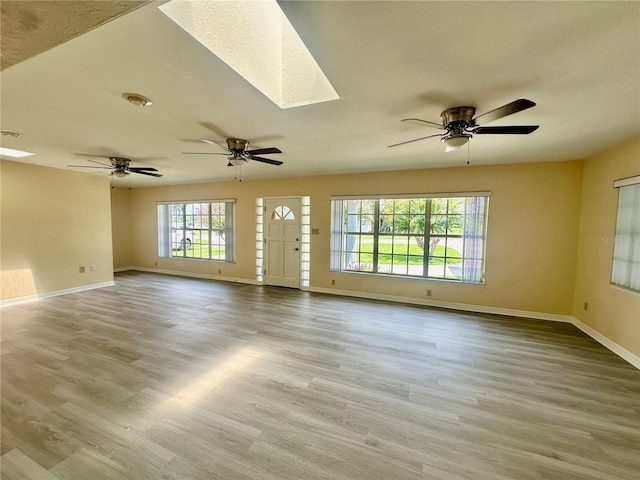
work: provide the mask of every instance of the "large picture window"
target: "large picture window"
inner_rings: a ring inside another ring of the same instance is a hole
[[[484,259],[488,202],[489,193],[476,193],[451,196],[429,196],[374,198],[332,198],[332,237],[331,270],[361,272],[448,280],[473,283],[484,283]]]
[[[234,262],[233,233],[233,200],[213,201],[158,204],[158,243],[159,257],[175,257],[214,260],[221,260],[227,262]]]

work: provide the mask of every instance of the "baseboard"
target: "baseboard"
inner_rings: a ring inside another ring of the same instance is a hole
[[[478,313],[483,313],[554,321],[568,323],[572,323],[573,317],[567,315],[563,315],[547,313],[495,307],[433,300],[384,294],[376,294],[318,287],[310,287],[305,290],[321,293],[344,296],[388,301],[392,302],[412,304]]]
[[[135,267],[129,266],[125,267],[118,267],[113,269],[114,273],[126,271],[133,270],[135,270]]]
[[[521,310],[424,299],[384,294],[377,294],[319,287],[308,287],[303,290],[319,293],[335,295],[420,305],[478,313],[483,313],[570,323],[620,357],[638,369],[640,369],[640,357],[634,354],[582,322],[573,316]],[[256,285],[262,284],[254,279],[246,279],[216,275],[135,266],[114,268],[114,272],[119,272],[131,270],[188,277]],[[111,286],[116,284],[112,281],[88,285],[61,290],[0,301],[0,307],[34,301],[40,299]]]
[[[153,273],[186,277],[221,281],[255,285],[261,285],[262,283],[254,279],[249,279],[210,274],[189,272],[174,270],[162,269],[150,267],[134,266],[124,267],[114,268],[114,273],[133,270],[134,271],[139,271]]]
[[[0,301],[0,307],[25,303],[36,301],[41,299],[64,295],[112,286],[116,285],[114,281],[109,281],[100,283],[92,284],[49,292],[41,293],[4,300]]]
[[[640,357],[627,350],[623,347],[614,342],[591,327],[587,325],[578,319],[574,317],[573,318],[571,323],[586,334],[613,352],[638,369],[640,369]]]
[[[305,290],[319,293],[387,301],[436,307],[478,313],[484,313],[561,322],[573,324],[580,330],[635,367],[640,369],[640,357],[627,350],[571,315],[563,315],[486,306],[441,301],[383,294],[376,294],[318,287],[310,287]]]

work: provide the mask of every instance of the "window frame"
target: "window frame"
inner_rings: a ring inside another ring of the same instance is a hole
[[[360,273],[407,278],[446,281],[460,283],[485,284],[486,242],[487,236],[489,192],[465,192],[461,193],[349,196],[331,198],[331,239],[330,270],[348,273]],[[465,222],[472,216],[466,207],[475,203],[481,203],[481,212],[474,211],[481,223],[481,235],[477,235],[478,223],[474,216],[473,223],[475,236],[471,237],[465,233]],[[421,249],[421,273],[411,272],[411,258],[419,256],[411,253],[412,237]],[[445,232],[432,231],[432,219],[436,216],[443,216],[445,220]],[[476,249],[471,256],[465,247],[466,243],[470,238],[481,241],[480,257]],[[444,240],[442,253],[430,252],[429,244],[434,237]],[[459,256],[450,254],[450,240],[456,241],[460,246]],[[384,271],[379,260],[383,255],[389,257],[390,271]],[[459,217],[459,233],[452,229],[449,220],[454,216]],[[363,238],[367,236],[372,236],[372,246],[363,250]],[[410,224],[414,219],[424,221],[420,230],[416,231]],[[445,210],[436,211],[433,207],[435,201],[445,202]],[[409,200],[404,211],[396,210],[399,200]],[[465,264],[478,270],[470,276],[465,274]],[[356,268],[350,268],[349,255],[357,256]],[[392,202],[391,211],[382,212],[383,202]],[[439,265],[441,260],[443,266],[441,274],[434,273],[433,265]],[[381,243],[390,244],[390,252],[382,252]],[[460,266],[460,274],[455,274],[448,266]],[[404,217],[403,226],[396,227],[398,217]],[[412,212],[413,199],[419,207]],[[370,228],[363,229],[363,224],[371,222]],[[372,262],[362,262],[363,258],[371,258]],[[364,202],[369,202],[368,208],[363,210]],[[382,231],[383,223],[390,231]],[[422,245],[419,245],[418,237],[422,237]],[[451,199],[459,201],[452,206]],[[396,263],[395,258],[403,260]],[[357,201],[350,204],[344,202]]]
[[[198,200],[163,202],[157,202],[158,220],[158,256],[168,258],[196,260],[231,263],[235,263],[235,199],[219,199],[217,200]],[[207,248],[208,256],[198,255],[188,255],[189,251],[197,246],[201,249]],[[206,213],[189,212],[189,206],[192,210],[197,205],[208,205]],[[212,221],[217,217],[224,218],[224,229],[216,227],[216,222]],[[214,248],[224,247],[224,255],[213,255]],[[212,242],[216,235],[224,238],[224,244]],[[193,239],[188,246],[184,239],[189,239],[189,232],[193,232]],[[181,248],[176,248],[177,243],[173,239],[182,237]],[[206,218],[207,226],[203,226],[203,221],[196,222],[196,217]],[[173,207],[181,207],[181,213],[175,215]],[[193,217],[193,221],[190,226],[187,221],[189,216]],[[225,211],[222,215],[214,213],[221,210]],[[201,241],[195,242],[196,235]],[[206,242],[202,241],[202,236],[206,237]],[[181,227],[176,227],[177,223],[181,223]],[[199,231],[199,235],[194,234]]]
[[[615,180],[613,187],[618,190],[617,195],[616,219],[614,236],[613,240],[605,239],[613,243],[612,261],[610,283],[613,286],[627,290],[640,295],[640,219],[636,213],[640,207],[640,175]]]

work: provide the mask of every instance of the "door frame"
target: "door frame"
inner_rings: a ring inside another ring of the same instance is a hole
[[[262,267],[263,283],[267,285],[265,272],[266,266],[268,263],[268,252],[266,247],[267,237],[266,227],[267,223],[267,201],[294,199],[298,200],[300,203],[300,208],[298,212],[294,212],[298,215],[298,227],[297,238],[299,239],[298,243],[301,244],[303,226],[302,225],[302,207],[303,195],[287,195],[283,196],[278,195],[278,196],[262,196],[263,204],[263,218],[262,222],[263,228],[263,248],[262,252],[263,256],[263,263]],[[297,286],[288,288],[295,288],[300,289],[302,284],[302,256],[301,253],[298,257],[298,282]]]

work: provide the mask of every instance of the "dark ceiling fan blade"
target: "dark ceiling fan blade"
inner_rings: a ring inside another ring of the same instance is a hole
[[[156,172],[159,171],[155,168],[151,167],[129,167],[129,170],[132,171],[136,172],[147,171],[152,171]]]
[[[216,145],[228,151],[229,151],[229,149],[227,145],[220,143],[216,141],[204,138],[200,138],[201,141],[212,145]]]
[[[221,155],[228,156],[229,154],[229,152],[224,153],[214,152],[181,152],[181,154],[196,155]]]
[[[409,122],[416,123],[420,125],[429,127],[433,128],[444,129],[444,125],[420,119],[414,118],[406,118],[408,119],[403,119],[400,121],[405,122]]]
[[[91,168],[104,169],[108,169],[110,170],[114,168],[110,166],[104,166],[98,167],[100,166],[84,165],[67,165],[67,167],[82,168]]]
[[[282,151],[275,147],[270,147],[266,148],[262,148],[251,150],[249,150],[245,153],[247,153],[251,155],[260,154],[277,154],[282,153]]]
[[[275,165],[282,165],[283,163],[282,161],[274,160],[266,158],[253,156],[254,155],[249,155],[249,159],[264,163]]]
[[[519,99],[476,117],[473,121],[475,125],[482,125],[504,117],[535,106],[537,104],[529,99]]]
[[[389,148],[414,142],[434,137],[440,137],[446,135],[446,133],[442,133],[444,134],[436,134],[418,138],[411,140],[394,144],[388,146]]]
[[[539,126],[496,126],[494,127],[478,127],[473,129],[472,132],[475,134],[527,134],[531,133],[539,128]]]
[[[146,175],[156,177],[162,177],[162,174],[149,172],[145,171],[137,171],[133,169],[129,169],[130,172],[133,173]]]

